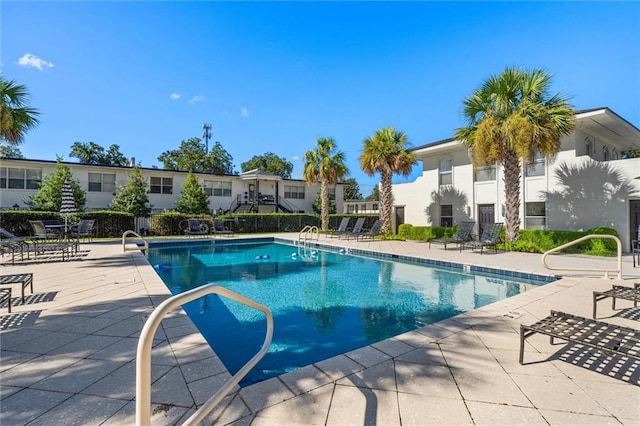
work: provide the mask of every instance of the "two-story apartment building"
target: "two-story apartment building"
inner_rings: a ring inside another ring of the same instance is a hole
[[[285,179],[256,170],[252,170],[238,175],[218,175],[203,173],[195,173],[202,187],[209,196],[209,207],[213,213],[230,212],[298,212],[313,213],[313,204],[319,191],[319,185],[307,185],[303,179]],[[56,161],[24,159],[6,159],[0,159],[0,209],[26,208],[25,199],[35,194],[43,178],[55,170]],[[62,163],[70,168],[74,177],[86,193],[86,210],[98,210],[107,209],[119,186],[124,185],[128,178],[131,167],[103,166],[64,162]],[[148,185],[148,194],[153,213],[174,209],[175,203],[179,198],[188,173],[184,172],[150,168],[141,168],[142,174]],[[338,208],[342,210],[343,186],[339,184],[331,188],[330,195],[335,201]]]
[[[640,149],[640,130],[607,107],[576,112],[576,130],[562,139],[560,153],[552,160],[540,158],[533,164],[523,164],[520,186],[521,194],[520,218],[522,229],[586,230],[596,227],[615,228],[620,234],[624,250],[629,250],[631,240],[636,239],[640,218],[640,158],[623,158],[622,152]],[[504,222],[504,188],[502,167],[498,164],[489,167],[475,168],[470,158],[468,149],[455,139],[446,139],[411,149],[422,163],[422,175],[410,183],[394,184],[393,189],[396,225],[401,224],[450,226],[464,220],[474,220],[479,228],[490,222]]]

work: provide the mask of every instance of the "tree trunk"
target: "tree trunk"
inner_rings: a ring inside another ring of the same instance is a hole
[[[329,218],[329,197],[328,186],[325,180],[322,180],[320,188],[321,196],[321,227],[324,231],[328,230]]]
[[[507,149],[503,156],[504,177],[505,191],[505,214],[506,236],[508,242],[515,242],[519,238],[520,224],[519,212],[520,202],[520,186],[521,172],[520,161],[515,151],[511,149]]]
[[[382,172],[380,193],[381,203],[381,233],[385,235],[391,233],[392,205],[392,174],[389,172]]]

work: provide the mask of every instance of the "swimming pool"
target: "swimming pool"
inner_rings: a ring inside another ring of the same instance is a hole
[[[456,315],[520,293],[532,287],[549,282],[550,278],[528,276],[526,280],[499,275],[471,273],[468,267],[429,267],[416,263],[377,259],[323,250],[301,252],[294,246],[276,243],[272,240],[243,243],[218,241],[213,242],[163,245],[152,245],[149,250],[149,260],[172,293],[176,294],[207,283],[219,284],[268,306],[273,312],[275,329],[272,343],[268,353],[245,378],[240,384],[244,386],[317,362]],[[186,312],[232,374],[239,370],[259,349],[263,341],[266,323],[262,314],[230,300],[210,295],[185,305]]]

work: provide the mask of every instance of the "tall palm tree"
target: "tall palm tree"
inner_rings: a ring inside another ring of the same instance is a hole
[[[8,81],[4,77],[0,75],[0,140],[5,140],[10,144],[16,145],[20,144],[23,140],[25,133],[36,126],[39,122],[37,118],[39,112],[35,109],[28,106],[29,95],[25,86],[17,84],[15,80]]]
[[[386,127],[376,131],[373,135],[363,141],[363,151],[359,158],[361,169],[371,177],[378,171],[381,175],[380,195],[381,209],[381,233],[386,234],[391,233],[392,199],[392,178],[394,174],[401,174],[407,177],[411,172],[412,167],[416,160],[415,155],[407,150],[408,143],[406,134],[391,127]]]
[[[550,75],[541,69],[527,70],[516,68],[507,68],[499,75],[491,76],[472,94],[464,100],[464,115],[468,125],[455,131],[455,137],[469,148],[475,165],[489,165],[501,162],[504,172],[505,196],[505,213],[506,233],[508,241],[516,241],[519,236],[520,181],[522,170],[521,162],[532,163],[539,154],[550,159],[559,152],[561,136],[567,135],[573,130],[575,123],[575,112],[567,99],[559,94],[549,96]]]
[[[317,141],[316,149],[307,151],[304,155],[304,176],[307,183],[310,184],[320,183],[321,207],[321,228],[327,231],[329,222],[329,185],[334,185],[350,172],[345,164],[345,154],[341,151],[337,151],[335,139],[328,137],[319,137]]]

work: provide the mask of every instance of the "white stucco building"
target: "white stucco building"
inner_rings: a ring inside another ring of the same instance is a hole
[[[520,216],[522,229],[585,230],[601,226],[616,229],[620,234],[624,250],[630,250],[630,241],[637,238],[637,231],[640,224],[640,158],[623,158],[622,153],[629,150],[640,150],[640,130],[607,107],[576,112],[576,129],[561,141],[561,148],[556,158],[549,160],[541,158],[533,165],[524,165],[520,184],[521,196]],[[446,139],[411,149],[422,163],[422,175],[412,182],[393,185],[395,226],[404,223],[419,225],[450,226],[464,220],[474,220],[478,226],[493,222],[504,222],[504,189],[502,167],[498,164],[493,167],[474,169],[467,149],[458,140]]]
[[[313,213],[312,206],[319,190],[319,185],[307,185],[304,180],[285,179],[255,170],[236,175],[218,175],[203,173],[194,173],[209,196],[209,205],[212,212],[279,212],[298,212]],[[55,170],[57,161],[22,159],[0,159],[0,209],[26,208],[25,199],[36,193],[42,178]],[[71,168],[74,179],[78,180],[82,189],[86,192],[86,210],[100,210],[107,209],[118,187],[126,183],[131,167],[123,167],[88,165],[70,162],[62,162]],[[188,173],[184,172],[141,167],[142,174],[148,185],[150,203],[155,213],[174,209],[175,203],[179,198]],[[342,210],[343,186],[340,184],[330,188],[330,195],[335,201],[338,209]]]

